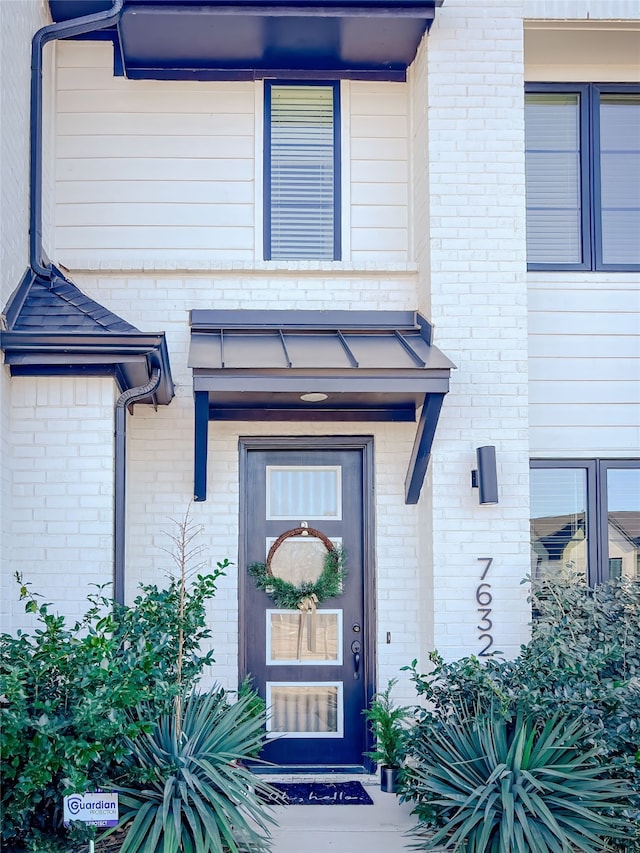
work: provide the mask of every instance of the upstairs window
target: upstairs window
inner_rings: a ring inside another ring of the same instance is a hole
[[[265,259],[339,260],[341,256],[339,190],[339,84],[282,84],[266,81],[265,86],[265,186],[264,237]]]
[[[532,576],[564,577],[576,573],[583,574],[592,586],[612,578],[640,579],[640,460],[557,460],[559,461],[532,461],[530,475]]]
[[[527,220],[527,249],[529,269],[562,270],[640,270],[640,86],[535,84],[528,86],[525,98]]]

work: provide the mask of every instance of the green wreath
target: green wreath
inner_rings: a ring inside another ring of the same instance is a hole
[[[342,593],[342,585],[346,576],[345,563],[345,553],[343,547],[337,547],[322,533],[312,528],[299,527],[288,531],[280,536],[270,548],[266,563],[252,563],[248,568],[249,573],[255,578],[257,587],[269,595],[278,608],[295,609],[307,598],[315,596],[318,604],[329,598],[336,597]],[[281,578],[274,576],[271,570],[271,563],[273,556],[282,543],[288,538],[307,534],[321,540],[327,549],[322,572],[316,581],[306,581],[297,586]]]

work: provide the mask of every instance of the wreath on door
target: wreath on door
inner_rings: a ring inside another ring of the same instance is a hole
[[[268,553],[266,563],[252,563],[247,570],[255,578],[256,586],[270,596],[278,608],[307,610],[324,601],[341,594],[343,582],[346,576],[345,563],[345,553],[343,547],[336,547],[327,536],[320,531],[309,527],[297,527],[283,533],[272,545]],[[271,568],[274,555],[285,541],[296,536],[307,536],[314,537],[321,541],[327,551],[322,570],[316,581],[303,581],[297,586],[289,581],[274,575]]]

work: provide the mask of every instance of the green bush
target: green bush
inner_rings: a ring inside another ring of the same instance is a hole
[[[405,706],[397,706],[390,695],[398,679],[390,679],[385,690],[375,694],[368,708],[364,709],[363,713],[370,724],[371,730],[376,740],[376,748],[367,754],[376,764],[391,768],[400,768],[404,761],[405,747],[405,740],[407,732],[407,721],[411,716],[411,709]]]
[[[630,793],[624,800],[628,850],[640,850],[637,840],[640,812],[640,582],[619,579],[592,590],[578,577],[566,580],[544,580],[532,584],[533,621],[531,642],[522,647],[519,658],[506,662],[495,657],[483,662],[472,656],[448,664],[436,653],[431,654],[432,671],[425,675],[418,673],[415,660],[409,668],[418,693],[427,702],[417,712],[417,722],[409,742],[409,753],[415,743],[446,730],[452,718],[487,714],[511,724],[522,712],[540,731],[548,718],[558,712],[581,723],[583,751],[596,750],[609,777],[625,780]],[[422,823],[438,821],[442,816],[429,795],[408,789],[406,797],[415,801],[415,811]]]
[[[211,653],[200,655],[200,643],[211,634],[206,626],[205,602],[215,593],[216,582],[228,564],[225,560],[209,575],[198,575],[191,584],[184,584],[184,575],[170,578],[165,590],[153,585],[144,586],[132,606],[120,606],[104,596],[102,589],[89,597],[89,607],[83,619],[70,626],[45,603],[40,603],[20,579],[20,592],[26,611],[35,615],[38,624],[32,634],[0,635],[1,769],[3,782],[0,804],[3,849],[50,851],[69,849],[69,838],[79,838],[93,831],[76,826],[66,831],[62,823],[63,796],[96,788],[109,780],[127,755],[130,742],[151,729],[154,720],[171,709],[176,696],[196,682],[204,667],[214,661]],[[188,546],[190,528],[184,522],[178,539]],[[130,713],[139,706],[147,709],[143,717]]]

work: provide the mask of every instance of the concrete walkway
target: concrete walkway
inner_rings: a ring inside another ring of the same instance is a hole
[[[279,806],[274,808],[274,814],[279,825],[273,832],[272,853],[406,853],[412,841],[406,834],[417,822],[410,814],[411,804],[401,804],[395,795],[380,791],[378,779],[374,777],[348,777],[361,782],[375,803],[372,805],[305,806],[301,805]],[[312,781],[300,777],[296,779],[278,777],[277,781]],[[337,777],[331,781],[343,781]]]

